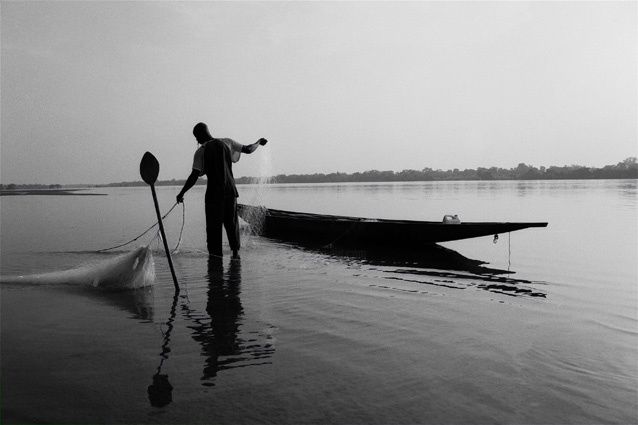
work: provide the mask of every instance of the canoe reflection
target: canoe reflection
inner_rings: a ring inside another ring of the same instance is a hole
[[[202,346],[202,355],[205,359],[202,375],[203,385],[210,386],[215,385],[212,381],[219,371],[228,369],[266,364],[271,362],[265,360],[270,358],[274,352],[274,347],[268,338],[261,343],[255,333],[242,332],[244,310],[241,303],[241,262],[237,260],[231,260],[226,273],[224,269],[223,259],[210,257],[208,261],[208,288],[206,314],[201,313],[187,305],[182,305],[182,314],[191,322],[192,338]]]
[[[487,267],[485,261],[468,258],[456,251],[437,244],[432,244],[416,250],[389,250],[380,248],[360,249],[324,248],[320,250],[328,255],[363,264],[394,267],[413,267],[421,269],[430,269],[464,271],[480,275],[503,275],[516,273],[511,271]]]
[[[534,287],[545,283],[511,277],[516,272],[488,267],[486,262],[468,258],[456,251],[437,244],[433,244],[416,250],[390,251],[380,248],[365,249],[325,248],[316,249],[306,245],[294,244],[298,248],[319,253],[358,268],[363,267],[367,270],[382,276],[390,282],[400,282],[430,286],[436,286],[457,289],[475,288],[511,296],[526,296],[546,298],[546,294]],[[389,285],[375,285],[383,288],[405,291],[407,289]],[[416,289],[409,292],[422,292]]]

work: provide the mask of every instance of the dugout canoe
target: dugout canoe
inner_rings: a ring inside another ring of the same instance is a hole
[[[382,219],[329,215],[286,211],[242,204],[238,204],[238,213],[241,218],[250,224],[254,231],[261,235],[284,240],[316,243],[321,245],[334,244],[353,246],[391,246],[403,248],[421,246],[435,243],[496,235],[528,228],[546,227],[548,222],[463,222],[454,224],[441,222]]]

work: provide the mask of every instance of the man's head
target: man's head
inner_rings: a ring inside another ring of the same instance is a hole
[[[205,123],[199,122],[201,123],[196,124],[193,129],[193,134],[197,140],[200,144],[204,143],[212,139],[212,136],[211,136],[207,126]]]

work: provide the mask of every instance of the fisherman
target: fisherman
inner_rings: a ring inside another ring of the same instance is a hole
[[[192,171],[176,198],[178,203],[183,202],[184,195],[196,182],[200,176],[206,174],[208,182],[205,197],[207,244],[209,255],[222,256],[222,223],[225,229],[234,258],[239,258],[240,241],[236,199],[238,195],[232,171],[232,163],[238,161],[242,153],[251,154],[261,145],[265,145],[268,140],[261,138],[251,145],[243,145],[229,138],[212,138],[206,124],[201,122],[194,126],[193,133],[199,145],[194,155]]]

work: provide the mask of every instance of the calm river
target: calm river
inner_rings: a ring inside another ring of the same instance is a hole
[[[629,424],[638,422],[638,189],[636,180],[598,181],[436,182],[354,184],[239,186],[240,202],[289,210],[380,218],[439,220],[446,214],[458,214],[462,221],[548,221],[549,226],[492,237],[446,243],[434,259],[396,253],[398,247],[387,247],[386,254],[313,250],[245,233],[241,261],[209,262],[206,256],[202,185],[193,189],[165,221],[169,245],[176,245],[184,221],[181,244],[173,259],[183,293],[176,300],[165,256],[154,241],[156,278],[152,288],[110,293],[86,285],[1,283],[1,423],[146,423],[525,424]],[[0,198],[0,247],[2,276],[48,272],[104,262],[150,241],[150,236],[106,254],[94,252],[132,239],[155,221],[149,188],[111,188],[82,191],[106,196],[9,196]],[[163,212],[172,206],[179,187],[159,187],[158,194]],[[482,267],[465,258],[487,262]]]

